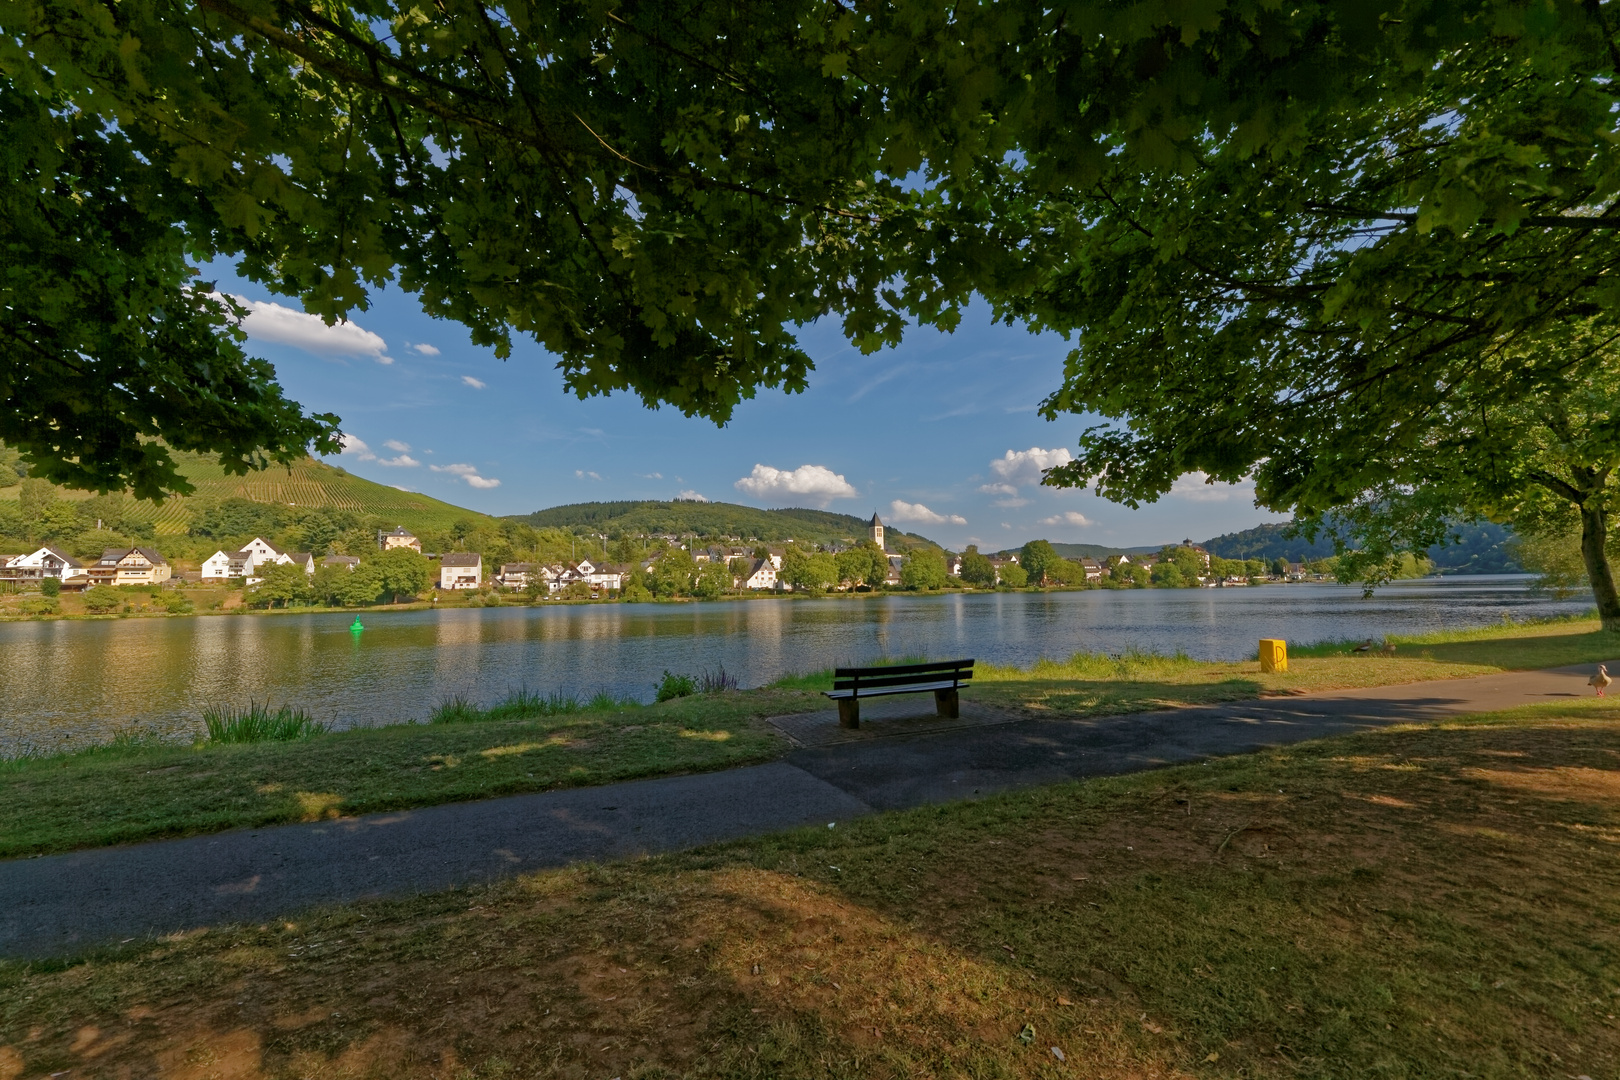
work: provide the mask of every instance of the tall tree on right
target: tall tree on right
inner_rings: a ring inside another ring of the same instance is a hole
[[[1620,630],[1620,610],[1605,559],[1614,440],[1603,388],[1614,381],[1610,354],[1620,323],[1620,149],[1616,121],[1620,66],[1615,4],[1486,0],[1397,0],[1276,6],[1239,0],[1218,10],[1166,9],[1133,22],[1126,8],[1103,5],[1083,19],[1055,7],[1034,47],[1017,55],[986,45],[984,65],[1022,74],[1038,106],[1009,81],[998,100],[1014,153],[973,177],[954,177],[956,206],[982,205],[986,231],[1025,257],[1020,272],[986,285],[1006,315],[1078,336],[1060,388],[1042,403],[1043,414],[1102,417],[1082,435],[1076,460],[1047,474],[1053,486],[1093,485],[1101,495],[1133,506],[1161,497],[1184,475],[1254,483],[1257,503],[1314,525],[1342,521],[1341,543],[1358,555],[1340,564],[1378,580],[1394,550],[1427,548],[1458,511],[1529,524],[1572,514],[1581,520],[1589,574],[1606,626]]]

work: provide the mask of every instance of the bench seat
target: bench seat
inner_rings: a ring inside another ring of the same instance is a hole
[[[946,689],[957,689],[960,684],[952,679],[942,681],[871,688],[861,687],[858,691],[850,689],[825,692],[825,696],[836,700],[857,697],[861,698]]]
[[[834,689],[824,693],[827,697],[837,701],[840,725],[847,728],[859,728],[859,698],[923,692],[933,692],[938,716],[955,719],[959,714],[959,688],[972,677],[974,660],[968,660],[863,668],[836,668],[834,674]]]

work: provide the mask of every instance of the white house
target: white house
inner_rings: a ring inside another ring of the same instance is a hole
[[[258,564],[253,551],[244,549],[230,554],[228,565],[227,576],[233,578],[241,578],[245,580],[252,578],[255,569]]]
[[[231,555],[221,550],[202,562],[200,575],[203,580],[218,580],[230,578]]]
[[[960,555],[947,553],[946,558],[946,566],[948,575],[954,577],[960,578],[962,566],[962,558]]]
[[[624,572],[605,566],[598,566],[587,560],[583,560],[569,568],[570,581],[583,582],[597,588],[617,590],[622,587]]]
[[[296,566],[304,571],[308,575],[313,575],[315,571],[315,560],[312,553],[289,553],[284,555],[277,561],[284,561]]]
[[[439,585],[440,589],[477,589],[481,582],[482,566],[481,555],[476,553],[446,553],[440,557],[440,566],[441,572]]]
[[[23,584],[36,583],[47,577],[64,580],[85,576],[86,570],[85,565],[72,556],[51,546],[44,546],[32,553],[12,558],[0,573],[0,579]]]
[[[359,557],[353,556],[332,554],[322,558],[321,567],[328,567],[339,566],[351,572],[357,568],[360,562]]]
[[[294,561],[293,557],[283,553],[260,537],[256,537],[237,552],[218,551],[202,563],[200,576],[204,580],[223,580],[231,578],[255,579],[250,584],[257,580],[253,574],[256,567],[278,562],[290,563]],[[313,566],[301,562],[309,573],[313,573]],[[301,559],[308,560],[310,556],[304,555]]]
[[[251,552],[254,556],[254,562],[258,565],[263,565],[267,563],[289,561],[278,549],[260,537],[256,537],[243,546],[243,551]]]
[[[752,564],[751,568],[743,583],[746,588],[755,590],[776,589],[778,581],[778,566],[770,559],[755,559]]]
[[[538,582],[544,586],[548,592],[555,591],[558,587],[558,580],[563,573],[562,566],[549,566],[533,563],[502,564],[495,580],[499,584],[510,589],[525,589],[532,583]]]

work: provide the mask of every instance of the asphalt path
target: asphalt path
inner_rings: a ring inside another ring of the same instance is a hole
[[[1589,695],[1587,666],[1085,719],[1035,720],[798,750],[769,765],[616,784],[0,862],[0,957],[55,957],[85,948],[223,923],[260,921],[321,905],[486,882],[532,870],[675,850],[892,810],[1085,777],[1113,775],[1224,756],[1370,728]]]

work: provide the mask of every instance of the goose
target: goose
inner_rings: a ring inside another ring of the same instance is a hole
[[[1373,640],[1369,638],[1363,643],[1350,650],[1354,653],[1363,653],[1370,652],[1373,647]]]
[[[1396,647],[1394,643],[1388,642],[1386,641],[1381,650],[1384,655],[1393,656],[1396,651]]]
[[[1605,665],[1599,664],[1597,673],[1589,678],[1588,683],[1596,689],[1596,696],[1601,697],[1605,696],[1606,687],[1614,680],[1607,672]]]

